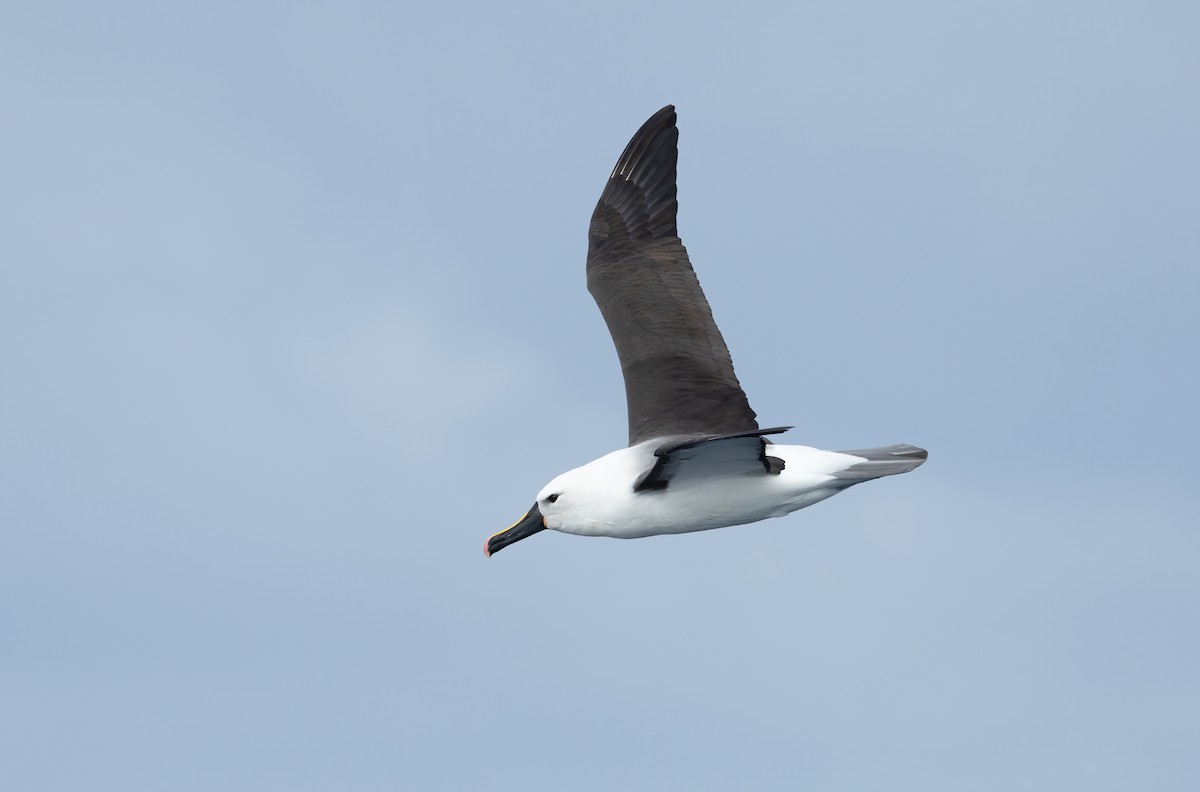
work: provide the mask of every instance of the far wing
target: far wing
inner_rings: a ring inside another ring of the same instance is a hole
[[[696,476],[713,475],[725,477],[742,473],[749,475],[772,475],[780,473],[784,468],[784,461],[769,454],[770,443],[764,435],[784,432],[793,427],[777,427],[721,436],[672,438],[656,449],[654,465],[634,483],[634,492],[645,492],[666,489],[674,478],[687,475]]]

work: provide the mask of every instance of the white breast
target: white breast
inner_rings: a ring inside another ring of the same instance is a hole
[[[567,533],[625,538],[706,530],[782,516],[831,496],[841,489],[833,474],[863,460],[856,457],[803,446],[770,445],[769,453],[784,460],[785,468],[778,476],[759,471],[729,473],[716,454],[707,460],[702,452],[679,468],[665,490],[633,492],[633,484],[654,462],[652,443],[622,449],[560,476],[545,491],[558,488],[564,492],[561,512],[548,516],[548,527]]]

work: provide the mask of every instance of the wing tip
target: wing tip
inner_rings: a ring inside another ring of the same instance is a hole
[[[609,176],[593,216],[592,244],[602,246],[616,239],[641,240],[677,237],[677,173],[679,132],[676,125],[677,117],[674,105],[666,105],[644,122],[625,147]]]
[[[635,171],[639,170],[639,165],[660,160],[664,149],[671,158],[677,153],[678,130],[677,125],[677,113],[674,105],[668,104],[647,119],[630,139],[610,174],[610,180],[623,176],[630,181],[637,181]],[[672,181],[674,174],[674,162],[672,162]]]

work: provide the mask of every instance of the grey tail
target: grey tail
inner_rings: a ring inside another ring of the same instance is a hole
[[[836,478],[842,480],[845,487],[880,477],[905,473],[914,469],[924,463],[928,455],[926,450],[907,444],[898,444],[884,447],[841,451],[839,453],[861,457],[867,460],[855,464],[835,474]]]

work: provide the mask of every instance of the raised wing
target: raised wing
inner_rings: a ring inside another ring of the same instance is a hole
[[[757,430],[756,417],[735,375],[730,355],[677,232],[676,170],[678,133],[674,106],[667,106],[650,118],[634,136],[616,164],[591,219],[587,268],[588,286],[607,323],[621,363],[626,388],[630,446],[651,438],[682,435],[726,435]]]

